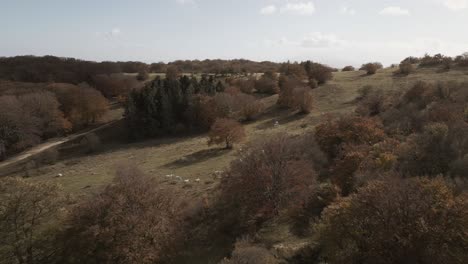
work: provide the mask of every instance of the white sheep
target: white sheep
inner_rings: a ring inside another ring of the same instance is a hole
[[[199,183],[200,182],[200,178],[196,178],[198,179],[195,179],[195,182]]]
[[[63,174],[61,173],[59,173],[55,176],[58,177],[63,177]]]
[[[184,180],[184,183],[189,183],[190,181],[191,180],[188,179]]]

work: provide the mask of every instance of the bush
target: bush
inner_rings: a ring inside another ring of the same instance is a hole
[[[363,264],[418,263],[466,263],[468,259],[466,252],[468,243],[462,234],[468,233],[466,213],[468,206],[466,196],[455,197],[442,179],[432,180],[416,178],[403,180],[394,179],[382,181],[375,181],[359,189],[357,193],[339,200],[334,204],[325,209],[322,215],[321,223],[316,226],[322,250],[322,256],[329,263],[359,263]]]
[[[145,175],[133,166],[126,165],[119,168],[112,183],[101,192],[82,202],[71,211],[63,238],[64,247],[63,258],[59,263],[159,263],[170,257],[180,241],[181,218],[178,214],[179,207],[178,200],[174,192],[160,186],[155,178]]]
[[[308,61],[303,64],[309,79],[315,79],[318,83],[319,84],[325,84],[325,83],[333,78],[333,71],[335,70],[329,67],[318,63],[315,63]]]
[[[47,150],[39,154],[39,155],[37,158],[37,163],[40,164],[44,164],[51,165],[56,163],[59,158],[60,155],[58,150],[55,148],[51,148]]]
[[[89,133],[85,135],[80,142],[84,148],[85,148],[87,153],[94,153],[100,150],[102,146],[100,138],[94,133]]]
[[[293,109],[301,111],[299,112],[301,113],[308,114],[312,111],[313,107],[313,97],[312,93],[309,88],[297,88],[292,92],[294,93],[293,104]]]
[[[238,143],[242,141],[245,137],[245,131],[243,127],[240,123],[236,121],[231,119],[222,118],[216,120],[212,126],[209,133],[209,139],[208,144],[210,145],[214,144],[218,145],[223,143],[227,149],[231,149],[234,143]]]
[[[258,140],[240,152],[239,157],[232,162],[230,169],[222,179],[220,200],[230,209],[226,214],[226,219],[230,214],[240,227],[257,229],[263,222],[277,215],[285,209],[291,210],[302,205],[314,191],[316,179],[316,175],[310,159],[306,154],[308,146],[303,141],[282,134],[272,137]]]
[[[383,65],[381,63],[377,62],[373,63],[368,63],[361,66],[360,70],[365,70],[368,75],[372,75],[376,73],[378,70],[383,68]]]
[[[309,87],[312,89],[318,88],[319,85],[317,80],[312,78],[310,79],[309,80]]]
[[[398,73],[404,75],[408,75],[414,72],[415,70],[414,66],[410,63],[406,62],[404,62],[399,65],[399,69]]]
[[[327,154],[329,158],[334,159],[340,152],[345,144],[362,145],[372,145],[379,142],[385,138],[385,134],[382,125],[374,119],[361,117],[343,117],[337,120],[329,120],[316,126],[315,137],[319,146],[321,147],[322,151]]]
[[[303,86],[300,80],[297,79],[293,77],[283,76],[281,76],[279,81],[280,91],[278,98],[277,104],[283,107],[292,108],[294,107],[294,90],[299,87]]]
[[[255,245],[248,241],[244,241],[240,240],[235,244],[235,248],[230,259],[226,259],[222,260],[219,264],[278,264],[279,262],[267,249],[261,246]]]
[[[355,67],[351,66],[346,66],[341,70],[344,72],[351,71],[355,71]]]
[[[455,150],[451,148],[451,139],[448,126],[442,123],[433,123],[426,126],[425,127],[423,132],[419,134],[414,134],[408,138],[406,142],[399,147],[398,152],[398,162],[397,166],[403,175],[413,176],[424,175],[430,175],[434,176],[448,172],[451,161],[456,158],[456,154]]]
[[[421,59],[416,57],[411,57],[411,56],[406,58],[402,61],[400,62],[402,63],[416,64],[420,63]]]
[[[149,75],[147,71],[141,71],[137,74],[136,79],[139,81],[145,81],[149,79]]]
[[[260,79],[255,82],[255,89],[260,93],[272,94],[276,94],[279,92],[278,81],[275,73],[270,73],[272,74],[267,74],[263,75]]]
[[[238,101],[239,108],[238,117],[241,121],[250,121],[255,119],[258,115],[262,113],[265,107],[263,103],[255,98],[254,96],[242,94],[240,94],[236,96],[235,100]]]
[[[53,263],[53,257],[57,250],[54,244],[54,237],[63,217],[63,208],[66,202],[65,196],[61,188],[54,184],[42,182],[36,183],[19,178],[7,178],[0,179],[0,233],[2,240],[0,247],[1,263]],[[55,225],[49,224],[52,218]]]

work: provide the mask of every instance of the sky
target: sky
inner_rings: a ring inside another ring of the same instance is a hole
[[[419,56],[438,53],[454,56],[468,51],[468,0],[162,0],[0,0],[0,56],[33,55],[51,55],[99,61],[121,61],[166,62],[181,59],[228,59],[241,58],[259,61],[268,60],[277,62],[311,60],[339,67],[350,64],[356,66],[369,61],[379,61],[385,64],[397,63],[408,56]]]

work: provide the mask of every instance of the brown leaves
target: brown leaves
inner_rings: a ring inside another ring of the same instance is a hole
[[[243,127],[240,123],[236,121],[231,119],[222,118],[216,120],[214,124],[213,124],[209,133],[209,139],[208,144],[210,145],[215,144],[219,145],[220,144],[225,144],[227,148],[232,148],[234,143],[241,142],[245,137],[245,131]]]

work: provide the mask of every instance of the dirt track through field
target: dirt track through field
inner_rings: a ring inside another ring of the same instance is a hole
[[[52,139],[31,148],[15,156],[11,157],[0,163],[0,170],[8,166],[13,165],[33,156],[52,148],[68,142],[95,132],[106,127],[110,126],[115,123],[122,119],[118,119],[107,123],[100,126],[91,130],[84,132],[70,135],[66,137]]]

